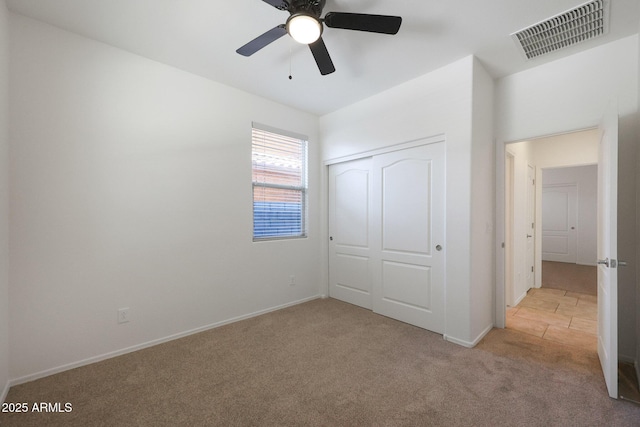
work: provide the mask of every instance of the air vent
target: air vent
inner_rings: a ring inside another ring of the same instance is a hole
[[[521,49],[527,59],[532,59],[605,34],[608,32],[609,10],[609,0],[594,0],[562,13],[512,34],[512,38]]]

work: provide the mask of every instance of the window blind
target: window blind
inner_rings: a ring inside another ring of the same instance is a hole
[[[253,189],[253,234],[254,240],[297,237],[306,237],[307,165],[307,144],[306,137],[274,130],[263,126],[259,127],[254,124],[252,131],[252,175]]]

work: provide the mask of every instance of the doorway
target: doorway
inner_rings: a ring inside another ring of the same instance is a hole
[[[542,288],[562,288],[571,292],[597,296],[597,164],[556,168],[547,168],[542,170]]]
[[[529,329],[542,337],[568,345],[575,345],[566,336],[567,328],[562,335],[553,322],[558,320],[555,315],[571,315],[568,330],[587,327],[596,330],[596,336],[591,338],[591,343],[595,343],[596,353],[599,360],[610,397],[619,398],[618,384],[617,289],[617,200],[618,118],[614,108],[608,108],[597,130],[589,130],[505,145],[505,152],[519,150],[519,156],[531,160],[539,169],[540,173],[536,175],[536,181],[541,182],[542,170],[562,167],[597,164],[597,221],[596,246],[597,296],[590,296],[561,289],[543,288],[542,283],[542,226],[535,226],[536,270],[540,272],[536,277],[535,287],[527,290],[521,306],[511,306],[505,301],[507,307],[504,317],[497,316],[497,323],[508,327],[507,323],[525,322],[522,318],[530,317],[531,311],[537,309],[539,314],[546,305],[552,310],[554,316],[547,315],[544,328]],[[567,197],[559,197],[567,203],[564,207],[565,231],[571,233],[569,193],[573,191],[565,188],[562,192]],[[513,257],[518,259],[517,251],[525,251],[524,238],[519,236],[519,229],[514,230]],[[536,203],[536,224],[542,225],[542,203]],[[517,155],[515,161],[515,186],[518,181],[518,160]],[[571,234],[565,234],[564,239],[568,246]],[[581,246],[579,239],[576,251],[589,245]],[[556,185],[570,187],[566,181]],[[592,309],[588,315],[584,313],[589,305]],[[537,192],[538,200],[542,200],[541,190]],[[498,288],[498,296],[506,294]],[[557,252],[557,244],[555,250],[547,250],[548,253]],[[514,218],[516,218],[517,207],[514,207]],[[558,201],[557,194],[550,199]],[[558,216],[551,223],[558,223]],[[570,250],[566,246],[565,255]],[[594,344],[588,344],[590,350]],[[514,277],[519,277],[517,270]],[[559,320],[566,322],[566,317]]]
[[[583,131],[506,145],[505,174],[505,276],[506,327],[551,341],[578,346],[597,353],[597,310],[595,266],[596,262],[596,208],[598,145],[598,130]],[[574,285],[587,282],[593,285],[588,292]],[[578,218],[577,205],[578,187],[580,191],[582,209]],[[580,264],[576,258],[577,246],[581,247]]]
[[[589,130],[538,139],[540,145],[545,140],[551,140],[555,138],[574,137],[573,149],[556,150],[556,157],[552,158],[547,167],[560,166],[569,159],[573,161],[588,159],[583,164],[598,163],[597,193],[597,284],[597,353],[609,396],[618,399],[618,355],[618,266],[627,265],[624,261],[618,260],[618,163],[620,159],[618,150],[619,130],[619,120],[616,103],[612,101],[605,109],[596,132],[597,150],[593,150],[580,136],[588,137]],[[496,317],[495,322],[498,327],[504,327],[506,322],[506,305],[504,283],[504,255],[497,258]],[[497,210],[498,236],[503,237],[504,233],[500,229],[504,224],[504,206],[500,205],[504,195],[504,173],[502,161],[499,161],[497,178],[498,200]],[[505,142],[501,149],[496,152],[503,159],[507,149],[511,144]],[[539,243],[540,230],[539,226],[536,230],[536,244]],[[539,244],[536,249],[536,260],[540,260]],[[540,225],[540,216],[535,218]],[[522,141],[525,145],[533,141]],[[625,222],[626,228],[631,229]],[[516,244],[513,248],[521,247]]]

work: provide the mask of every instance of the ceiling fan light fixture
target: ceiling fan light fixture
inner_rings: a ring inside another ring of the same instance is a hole
[[[286,30],[293,39],[299,43],[308,45],[318,40],[321,36],[323,27],[320,21],[315,17],[311,15],[302,13],[298,14],[295,14],[289,17],[286,24]]]
[[[321,75],[326,75],[335,72],[335,67],[322,37],[324,27],[392,35],[397,34],[403,19],[398,16],[340,12],[329,12],[322,17],[326,0],[261,0],[281,11],[286,11],[290,15],[284,24],[280,24],[257,37],[236,50],[238,54],[247,57],[252,55],[287,34],[291,36],[296,42],[307,45],[310,49]]]

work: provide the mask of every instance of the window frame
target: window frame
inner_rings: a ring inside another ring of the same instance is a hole
[[[251,152],[252,172],[252,236],[253,242],[260,242],[281,240],[304,239],[308,237],[308,190],[309,186],[308,181],[308,161],[309,141],[306,135],[280,129],[254,122],[252,122]],[[301,185],[288,185],[265,182],[259,182],[255,181],[254,176],[255,171],[254,164],[254,156],[256,145],[255,132],[264,132],[277,135],[277,136],[296,140],[301,144]],[[301,197],[300,216],[300,234],[295,234],[260,236],[256,236],[256,197],[255,192],[256,188],[263,188],[281,190],[288,190],[300,192]]]

